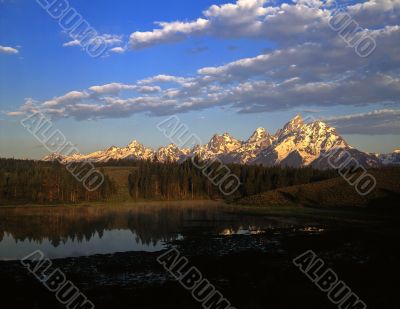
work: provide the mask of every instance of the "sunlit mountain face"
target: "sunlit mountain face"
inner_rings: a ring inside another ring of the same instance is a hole
[[[226,163],[251,164],[261,164],[267,166],[279,165],[297,167],[311,165],[316,165],[323,155],[334,149],[350,150],[359,160],[363,161],[365,166],[373,167],[389,164],[395,164],[399,153],[377,155],[363,152],[353,148],[337,133],[336,129],[321,121],[305,123],[299,114],[273,135],[263,128],[259,128],[245,141],[238,140],[227,133],[221,135],[215,134],[207,144],[195,146],[191,149],[181,148],[174,144],[154,150],[145,146],[134,140],[126,147],[121,148],[113,146],[105,150],[86,154],[75,154],[71,156],[64,156],[60,154],[54,153],[44,157],[43,161],[59,161],[63,163],[78,161],[106,162],[110,160],[156,160],[160,162],[182,162],[192,157],[196,157],[202,160],[213,160],[217,158]]]

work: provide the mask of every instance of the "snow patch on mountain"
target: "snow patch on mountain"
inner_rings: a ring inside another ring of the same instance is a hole
[[[253,163],[267,165],[277,165],[284,161],[285,165],[292,166],[301,166],[308,165],[315,160],[322,154],[327,152],[333,148],[350,148],[346,141],[337,133],[335,129],[320,121],[316,121],[311,123],[306,124],[300,115],[298,115],[286,124],[282,130],[278,130],[275,141],[270,146],[263,150]]]
[[[334,149],[340,149],[347,150],[365,165],[370,166],[377,166],[381,164],[400,164],[400,149],[395,150],[392,154],[373,155],[362,152],[353,148],[337,133],[336,129],[321,121],[317,121],[310,123],[305,123],[301,115],[297,115],[273,135],[263,128],[257,128],[251,136],[245,141],[238,140],[227,133],[221,135],[215,134],[207,144],[195,146],[191,149],[182,149],[173,144],[154,150],[146,147],[134,139],[127,147],[119,147],[113,146],[107,149],[87,154],[74,154],[70,156],[64,156],[60,154],[50,154],[42,159],[46,161],[59,161],[63,163],[86,160],[96,162],[106,162],[110,160],[155,160],[159,162],[181,162],[194,155],[201,160],[209,160],[218,159],[225,163],[254,164],[261,164],[265,166],[282,165],[294,167],[312,165],[328,165],[323,159],[324,155]]]
[[[377,156],[383,165],[400,165],[400,149],[397,149],[392,152],[393,153],[383,154],[377,154]]]

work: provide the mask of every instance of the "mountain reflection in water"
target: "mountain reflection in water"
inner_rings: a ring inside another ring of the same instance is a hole
[[[252,232],[271,227],[277,225],[263,217],[244,215],[230,207],[211,202],[202,202],[168,203],[155,203],[137,204],[130,206],[111,206],[25,207],[0,209],[0,260],[19,259],[40,248],[49,258],[58,258],[129,251],[157,251],[162,250],[166,242],[175,240],[184,237],[185,233],[192,231],[220,234],[232,234],[236,232],[245,233],[247,229]]]

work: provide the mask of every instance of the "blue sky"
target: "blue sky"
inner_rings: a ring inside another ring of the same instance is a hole
[[[36,108],[48,113],[54,120],[55,125],[84,153],[113,145],[122,146],[136,138],[147,146],[156,147],[169,143],[157,129],[156,124],[170,115],[176,114],[205,142],[215,133],[228,132],[238,138],[245,139],[260,125],[273,133],[297,113],[330,120],[352,145],[366,151],[388,152],[400,146],[398,103],[400,94],[398,47],[400,2],[383,0],[381,6],[362,1],[346,1],[344,7],[365,30],[376,40],[377,50],[369,57],[362,59],[356,55],[354,48],[348,47],[333,30],[326,27],[326,15],[330,7],[312,8],[301,3],[254,0],[226,1],[110,1],[100,0],[94,5],[86,1],[68,1],[101,35],[106,35],[116,40],[102,57],[92,58],[79,46],[63,46],[72,40],[36,1],[2,0],[0,6],[0,157],[40,158],[47,153],[21,126],[18,121],[29,109],[32,99]],[[130,86],[129,90],[94,95],[93,85],[101,87],[111,83]],[[143,82],[161,74],[181,78],[184,82],[162,82],[154,80]],[[137,87],[145,85],[160,89],[155,93],[138,93]],[[58,99],[72,91],[82,94],[84,99]],[[116,47],[123,49],[122,53],[111,52]],[[47,109],[49,99],[54,109]],[[250,65],[242,65],[246,57]],[[156,25],[157,20],[168,24]],[[139,103],[128,100],[144,99]]]

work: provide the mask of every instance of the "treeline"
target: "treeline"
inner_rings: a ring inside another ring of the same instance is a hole
[[[91,192],[85,189],[82,183],[75,179],[64,166],[56,162],[49,162],[25,160],[5,159],[0,159],[0,203],[61,203],[76,203],[86,201],[96,201],[105,200],[116,192],[116,187],[114,182],[104,174],[104,183],[96,190]]]
[[[132,198],[136,200],[156,199],[165,200],[194,199],[235,199],[279,188],[293,185],[310,183],[331,178],[337,177],[337,173],[333,170],[317,170],[309,167],[299,168],[277,167],[271,167],[240,165],[235,164],[227,165],[233,175],[236,175],[240,181],[240,185],[233,195],[227,196],[220,191],[219,186],[214,184],[209,178],[218,178],[224,170],[219,168],[218,163],[215,163],[204,169],[197,168],[189,159],[181,164],[175,163],[160,163],[147,161],[135,162],[136,167],[129,176],[129,187]]]
[[[103,168],[119,166],[132,170],[127,180],[129,184],[129,193],[134,200],[177,200],[200,199],[237,199],[275,189],[293,185],[310,183],[335,177],[338,173],[333,170],[318,170],[310,168],[267,167],[232,164],[227,166],[231,174],[238,178],[240,184],[233,194],[228,196],[222,193],[219,187],[215,183],[225,176],[225,169],[220,169],[219,163],[214,163],[203,169],[195,166],[191,160],[180,163],[160,163],[155,160],[151,161],[139,161],[123,160],[94,164],[101,172]],[[6,159],[0,159],[0,204],[15,203],[74,203],[94,201],[103,201],[111,198],[117,194],[117,187],[122,186],[104,173],[104,183],[95,191],[89,192],[83,185],[71,175],[64,165],[54,162]],[[213,183],[210,178],[217,179]]]

